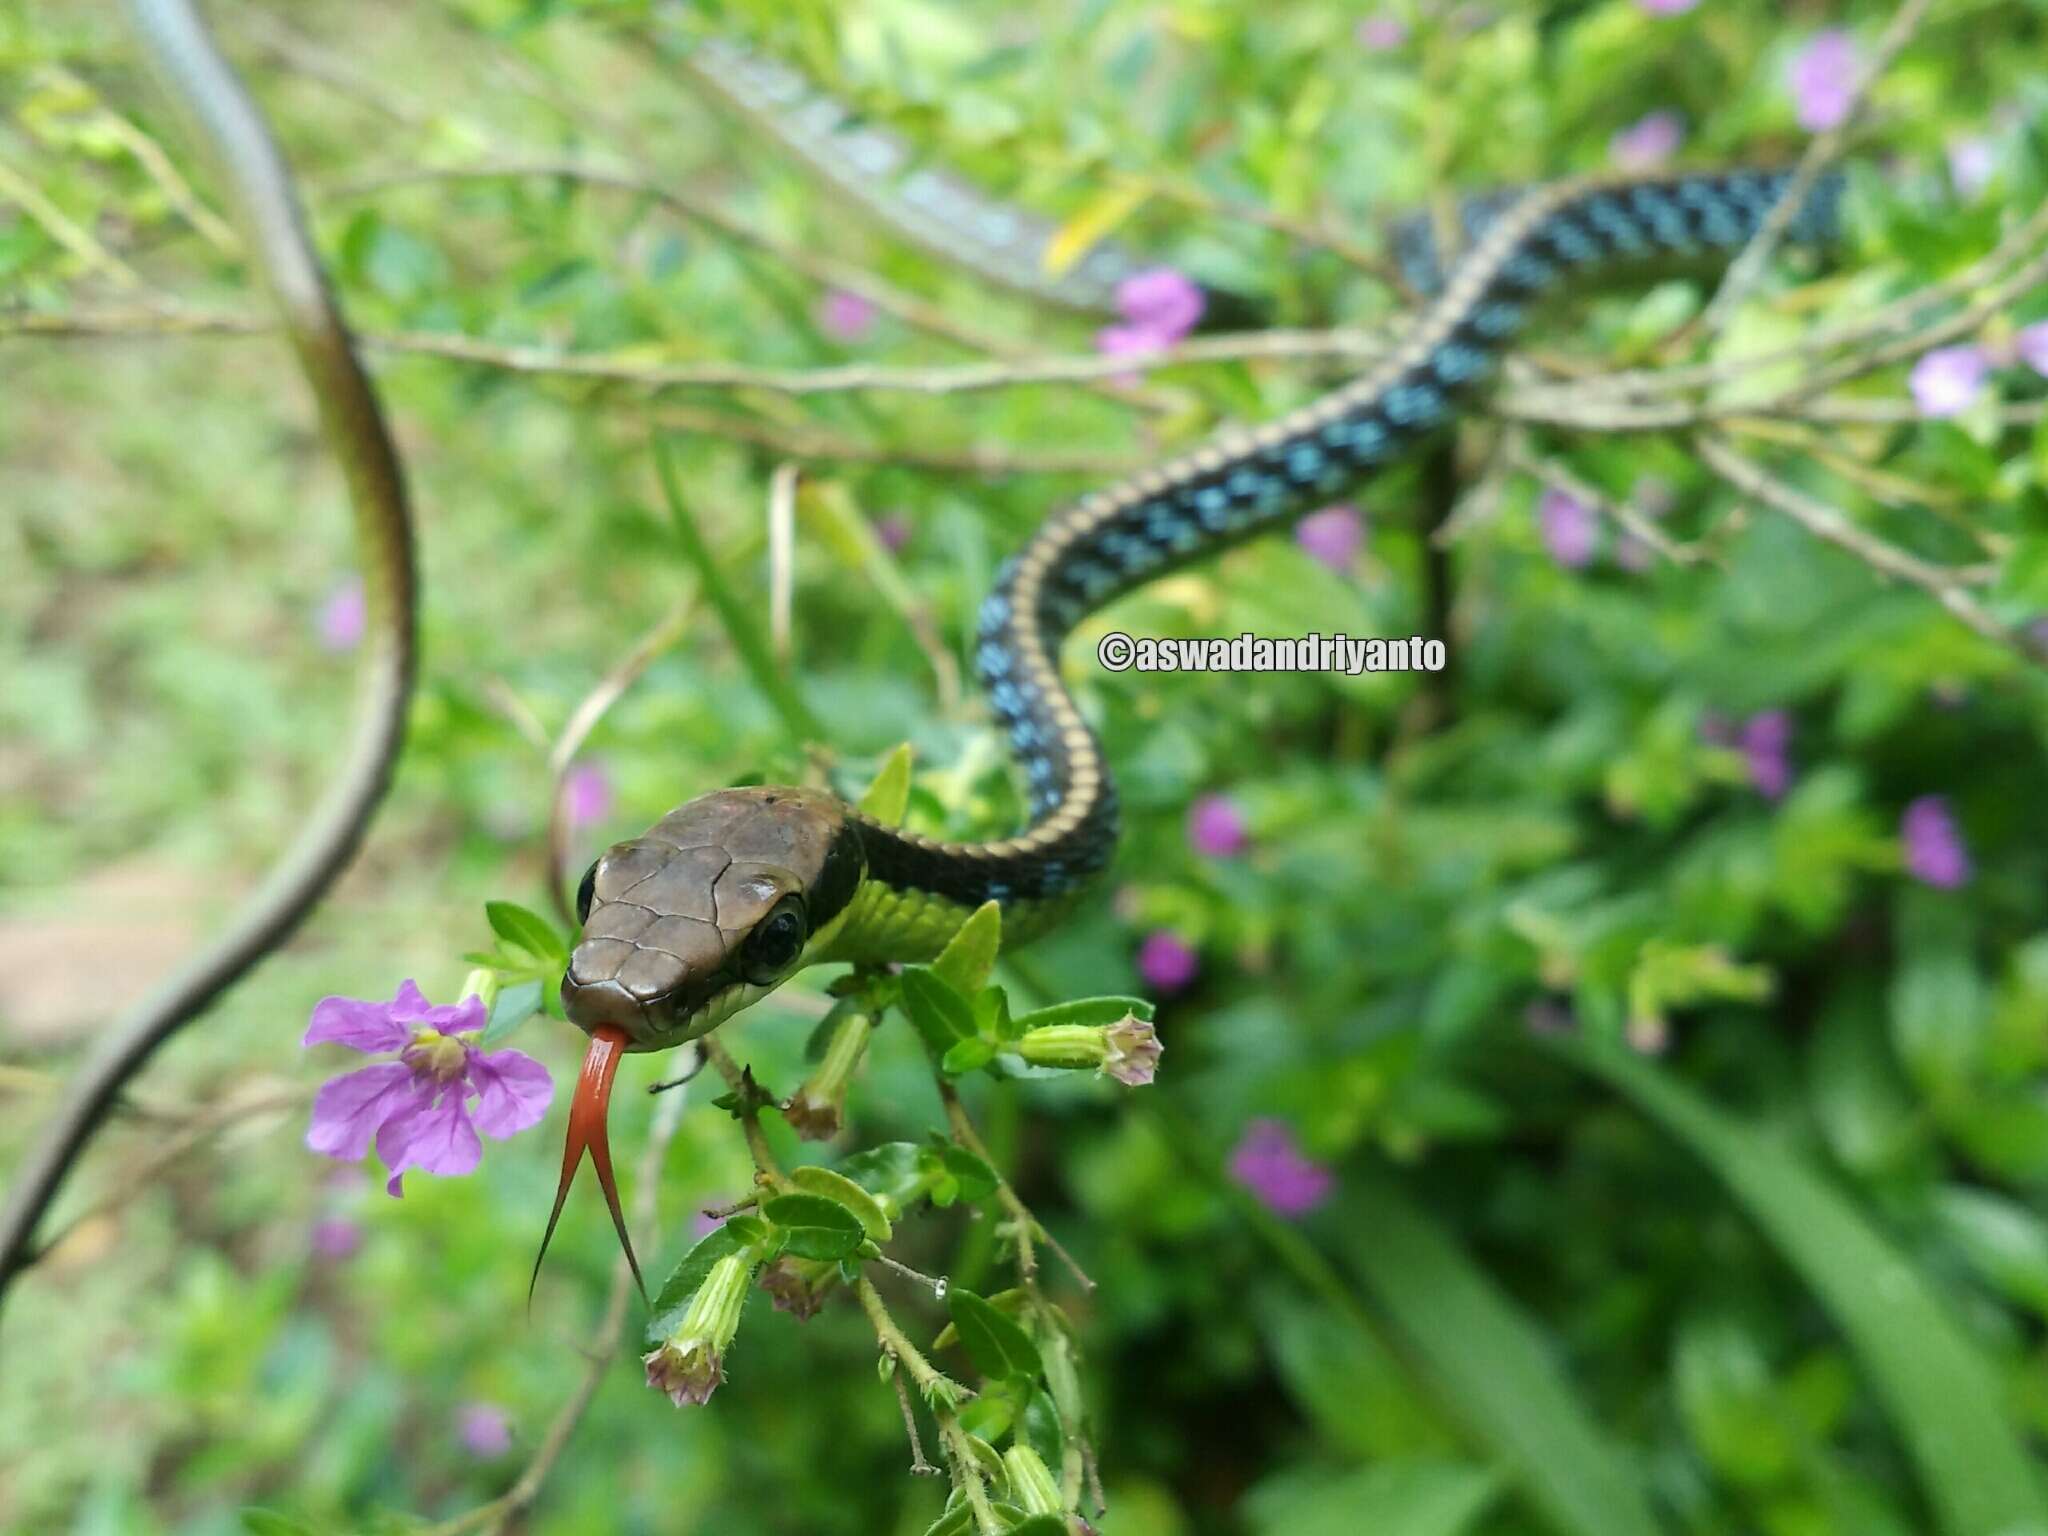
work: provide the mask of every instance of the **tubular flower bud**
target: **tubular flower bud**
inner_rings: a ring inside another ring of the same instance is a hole
[[[843,1123],[847,1085],[863,1058],[874,1020],[865,1012],[850,1012],[839,1023],[816,1070],[781,1108],[786,1119],[803,1140],[826,1140],[837,1134]]]
[[[1095,1069],[1128,1086],[1144,1086],[1153,1080],[1163,1048],[1151,1023],[1130,1014],[1108,1026],[1071,1024],[1043,1026],[1026,1031],[1016,1044],[1017,1052],[1032,1065],[1079,1070]]]
[[[723,1379],[723,1357],[735,1334],[756,1264],[749,1252],[726,1254],[715,1263],[690,1302],[678,1327],[660,1346],[643,1357],[649,1386],[667,1394],[676,1407],[706,1403]]]
[[[1032,1447],[1022,1443],[1013,1445],[1001,1455],[1010,1490],[1016,1501],[1029,1515],[1051,1514],[1056,1516],[1062,1513],[1062,1506],[1056,1484],[1046,1464]]]

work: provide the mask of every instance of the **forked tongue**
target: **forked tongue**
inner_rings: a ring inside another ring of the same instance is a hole
[[[646,1292],[617,1191],[608,1142],[607,1113],[616,1073],[628,1039],[624,1031],[616,1026],[606,1024],[593,1030],[572,1101],[558,1188],[529,1286],[529,1302],[540,1268],[584,1154],[588,1151],[622,1246],[644,1301]]]

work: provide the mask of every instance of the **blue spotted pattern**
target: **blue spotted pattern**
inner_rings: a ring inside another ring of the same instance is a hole
[[[1438,339],[1427,355],[1336,416],[1317,413],[1277,440],[1200,469],[1182,471],[1170,489],[1109,507],[1092,521],[1055,520],[1043,532],[1045,573],[1034,612],[1022,611],[1015,600],[1017,562],[1006,563],[980,613],[975,658],[984,691],[1023,772],[1035,824],[1058,812],[1074,780],[1051,677],[1022,661],[1028,650],[1049,668],[1070,626],[1125,590],[1162,572],[1316,509],[1331,492],[1405,452],[1453,418],[1457,401],[1491,373],[1501,348],[1521,324],[1529,301],[1571,270],[1669,252],[1736,247],[1749,238],[1786,186],[1786,173],[1736,172],[1583,192],[1538,221],[1499,261],[1489,281],[1457,315],[1434,317]],[[1097,875],[1114,851],[1118,821],[1116,796],[1107,777],[1077,825],[1011,854],[943,862],[949,893],[961,899],[1040,900],[1069,893]],[[1842,182],[1824,177],[1788,229],[1791,239],[1812,243],[1833,238]],[[1442,286],[1425,223],[1420,240],[1396,230],[1396,253],[1416,286],[1429,292]],[[1513,193],[1469,201],[1460,212],[1468,240],[1480,237],[1518,200]]]

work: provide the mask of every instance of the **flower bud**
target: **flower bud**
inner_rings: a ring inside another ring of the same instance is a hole
[[[1032,1065],[1081,1070],[1093,1068],[1129,1086],[1144,1086],[1152,1081],[1163,1049],[1152,1024],[1130,1013],[1109,1026],[1072,1024],[1043,1026],[1026,1031],[1016,1044],[1017,1052]]]
[[[826,1140],[837,1134],[842,1124],[847,1085],[862,1059],[874,1024],[872,1016],[862,1011],[849,1011],[834,1030],[821,1063],[796,1093],[781,1106],[785,1119],[805,1140]]]
[[[839,1275],[838,1266],[827,1261],[795,1259],[781,1254],[763,1270],[760,1279],[761,1288],[769,1294],[776,1308],[787,1312],[799,1321],[806,1321],[820,1309]]]
[[[668,1395],[676,1406],[705,1403],[723,1380],[722,1357],[735,1335],[756,1264],[750,1252],[728,1254],[716,1261],[691,1300],[677,1329],[656,1349],[643,1357],[648,1385]]]
[[[1047,1465],[1032,1447],[1018,1442],[1002,1453],[1002,1461],[1014,1501],[1030,1515],[1060,1515],[1063,1508],[1057,1487]]]

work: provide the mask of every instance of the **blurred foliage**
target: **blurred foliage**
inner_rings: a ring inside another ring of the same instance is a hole
[[[1072,1295],[1115,1536],[2041,1533],[2048,1307],[2048,694],[2016,657],[1712,479],[1677,440],[1557,437],[1538,447],[1616,497],[1653,476],[1711,563],[1564,570],[1544,556],[1528,481],[1473,512],[1444,562],[1428,553],[1433,483],[1408,466],[1362,490],[1369,547],[1348,574],[1271,539],[1142,592],[1083,628],[1071,670],[1119,768],[1128,823],[1118,876],[1088,910],[1000,972],[1017,1006],[1134,989],[1138,938],[1164,927],[1200,950],[1198,980],[1159,1005],[1163,1073],[1136,1097],[1092,1081],[967,1087],[999,1163],[1100,1288]],[[573,1204],[530,1318],[521,1293],[554,1175],[554,1128],[490,1149],[480,1174],[384,1195],[302,1151],[300,1113],[250,1117],[72,1236],[0,1317],[0,1528],[38,1532],[404,1531],[502,1491],[575,1381],[613,1250],[597,1201]],[[178,872],[181,922],[216,921],[284,839],[345,729],[351,666],[316,643],[317,614],[347,569],[341,493],[287,360],[264,339],[1,340],[0,899],[10,931],[106,917],[83,1005],[124,981],[122,914],[94,911],[96,876],[141,863]],[[744,1],[653,24],[728,32],[790,59],[1007,196],[1081,216],[1113,173],[1354,230],[1432,194],[1602,166],[1613,134],[1657,107],[1684,115],[1686,162],[1771,160],[1798,149],[1785,66],[1823,24],[1872,44],[1891,7],[1710,0],[1668,17],[1630,1],[1408,7],[1402,47],[1362,49],[1348,5],[1092,0],[1070,7]],[[224,0],[210,8],[305,179],[318,239],[357,323],[667,360],[948,362],[958,351],[885,318],[857,342],[832,338],[806,281],[639,198],[533,177],[361,186],[404,167],[584,154],[629,158],[790,240],[855,262],[1022,346],[1086,350],[1088,324],[1039,312],[889,240],[687,95],[635,40],[645,6],[501,0],[267,10]],[[359,867],[301,936],[163,1055],[137,1096],[174,1106],[324,1071],[293,1043],[321,994],[381,995],[403,975],[450,996],[492,897],[539,905],[549,775],[523,721],[548,733],[691,584],[648,447],[664,406],[627,389],[384,354],[378,367],[416,481],[424,550],[426,672],[397,788]],[[801,497],[789,668],[851,794],[900,739],[917,748],[912,823],[959,833],[1005,828],[1019,808],[978,705],[941,706],[920,624],[960,663],[996,560],[1085,480],[818,462]],[[676,1413],[617,1365],[524,1527],[537,1532],[917,1533],[935,1516],[857,1310],[836,1304],[806,1325],[753,1308],[712,1405]],[[212,193],[105,6],[0,5],[0,166],[38,201],[0,189],[0,292],[39,313],[132,304],[146,293],[253,311],[233,244],[191,210]],[[1852,249],[1815,283],[1770,282],[1725,345],[1766,348],[1963,269],[2043,197],[2048,9],[2036,0],[1939,2],[1876,94]],[[2002,620],[2048,607],[2048,425],[2002,423],[1987,404],[1952,420],[1842,429],[1830,445],[1883,477],[1801,459],[1796,481],[1926,559],[1989,561]],[[1311,369],[1259,363],[1174,370],[1160,420],[1067,385],[952,395],[679,396],[772,429],[814,427],[882,446],[1161,451],[1223,417],[1264,418],[1310,396]],[[704,788],[810,772],[777,706],[708,612],[609,712],[588,747],[614,791],[575,862]],[[1091,634],[1410,633],[1429,625],[1438,580],[1454,668],[1444,679],[1107,675],[1081,657]],[[1385,295],[1336,259],[1163,195],[1135,206],[1118,235],[1308,324],[1384,314]],[[760,602],[769,452],[694,431],[665,436],[696,529],[740,600]],[[696,1104],[666,1158],[659,1271],[688,1249],[687,1212],[745,1190],[749,1165],[727,1118]],[[1689,276],[1590,297],[1539,339],[1565,354],[1636,357],[1709,291]],[[938,1118],[917,1040],[890,1026],[853,1091],[848,1148],[921,1139]],[[1230,1183],[1227,1152],[1254,1117],[1286,1119],[1338,1192],[1298,1226]],[[763,1082],[794,1085],[823,982],[813,977],[727,1031]],[[1976,865],[1964,888],[1931,889],[1903,870],[1899,815],[1924,794],[1946,796]],[[905,1260],[976,1288],[996,1260],[990,1223],[959,1208],[904,1223]],[[1771,802],[1703,722],[1789,711],[1793,784]],[[112,1129],[65,1206],[75,1212],[148,1159],[158,1133],[141,1120]],[[1242,857],[1192,852],[1183,816],[1201,792],[1230,794],[1251,830]],[[7,1060],[58,1077],[86,1036],[0,1022]],[[568,1082],[581,1037],[539,1017],[518,1038]],[[1978,136],[1995,146],[1989,185],[1959,198],[1945,155]],[[0,1156],[20,1148],[46,1099],[8,1079]],[[880,578],[845,512],[912,530]],[[465,1407],[507,1415],[509,1450],[465,1444]],[[2048,316],[2042,294],[1991,320],[1988,340]],[[640,1140],[646,1101],[622,1092],[614,1139]],[[2006,371],[2007,404],[2041,400],[2039,379]],[[928,1338],[943,1308],[891,1298]],[[1903,400],[1896,370],[1857,390]]]

